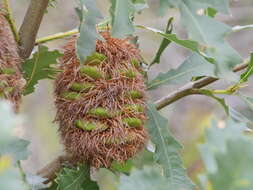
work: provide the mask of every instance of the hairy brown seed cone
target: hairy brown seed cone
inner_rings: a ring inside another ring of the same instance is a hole
[[[8,22],[4,16],[2,11],[3,9],[0,4],[0,98],[6,99],[11,101],[14,105],[16,112],[18,108],[20,103],[22,91],[25,83],[23,78],[22,77],[20,70],[21,63],[22,61],[18,54],[18,49],[17,44],[14,38],[13,34],[11,30]]]
[[[92,61],[92,54],[89,58],[89,62],[81,66],[75,54],[75,39],[72,39],[64,48],[65,52],[61,62],[60,69],[64,71],[58,75],[55,85],[56,105],[57,111],[56,120],[60,125],[59,131],[67,153],[71,154],[77,162],[87,162],[92,166],[97,167],[110,167],[112,161],[122,162],[132,157],[142,150],[146,143],[148,138],[144,125],[146,118],[144,111],[127,110],[125,106],[137,105],[145,109],[145,87],[141,68],[132,64],[132,62],[140,62],[141,57],[138,49],[133,45],[129,43],[127,39],[122,40],[110,37],[109,32],[102,32],[105,41],[97,41],[96,46],[96,52],[100,54],[94,54],[94,60],[101,63],[96,64],[96,70],[102,73],[104,77],[90,77],[88,72],[84,75],[82,69]],[[72,87],[73,83],[83,84],[87,83],[92,84],[92,88],[84,92],[80,91],[80,98],[71,100],[61,97],[63,93],[74,91]],[[97,127],[89,128],[91,130],[84,130],[83,126],[97,123],[107,127],[102,130],[96,130]],[[125,123],[124,118],[131,118],[138,121],[138,127],[130,127]],[[125,95],[132,91],[143,95],[134,98]],[[133,77],[126,77],[124,71],[132,71],[136,75]],[[109,117],[98,117],[97,115],[105,114],[109,113]],[[104,59],[98,60],[97,55]]]

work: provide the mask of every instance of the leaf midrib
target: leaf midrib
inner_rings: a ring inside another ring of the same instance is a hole
[[[35,59],[34,65],[32,71],[31,76],[26,85],[26,87],[29,86],[34,77],[36,70],[38,62],[40,55],[40,48],[37,53],[38,53]]]
[[[176,78],[180,76],[191,72],[195,70],[197,70],[195,69],[199,67],[195,67],[192,69],[188,70],[185,72],[179,73],[169,78],[162,80],[152,83],[151,84],[153,85],[148,86],[147,90],[148,89],[152,89],[151,88],[161,85],[159,84],[163,84],[170,80],[174,80]],[[166,73],[163,74],[166,75]],[[156,80],[155,78],[154,80]]]
[[[185,3],[184,0],[180,3],[185,7],[185,8],[189,15],[192,19],[194,24],[198,30],[201,36],[201,37],[205,44],[208,44],[208,40],[206,40],[204,33],[201,29],[201,28],[198,24],[198,22],[193,15],[189,8]]]
[[[170,168],[169,170],[170,176],[166,176],[169,178],[170,182],[170,184],[174,184],[172,183],[172,179],[171,179],[173,175],[170,159],[168,155],[168,151],[166,147],[164,137],[163,139],[162,133],[159,127],[156,127],[158,130],[159,135],[162,142],[162,146],[165,151],[163,152],[166,152],[166,156],[168,163],[169,168]],[[159,122],[157,121],[155,116],[151,110],[151,114],[156,125],[157,126],[159,126]]]
[[[77,182],[75,181],[78,181],[81,177],[82,175],[83,177],[83,172],[81,173],[80,174],[73,182],[66,186],[67,187],[62,189],[65,190],[67,190],[69,188],[75,183]]]

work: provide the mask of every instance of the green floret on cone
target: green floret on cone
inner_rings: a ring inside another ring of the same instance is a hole
[[[132,79],[136,77],[137,75],[137,73],[131,70],[128,70],[124,72],[124,75],[129,78]]]
[[[81,129],[89,131],[96,129],[96,125],[93,123],[89,122],[85,122],[81,120],[77,120],[76,122],[76,126]]]
[[[137,68],[141,68],[139,67],[141,66],[139,61],[135,59],[133,59],[132,61],[131,59],[131,64]]]
[[[62,95],[62,97],[68,100],[75,100],[80,98],[81,96],[81,94],[76,92],[64,92]]]
[[[128,93],[131,98],[135,99],[139,99],[143,97],[143,95],[140,91],[134,90],[130,90],[129,93]]]
[[[90,56],[88,56],[85,62],[85,64],[93,66],[97,66],[101,64],[103,61],[107,59],[108,58],[104,55],[97,52],[94,53]]]
[[[103,74],[101,73],[97,67],[87,66],[85,66],[80,69],[81,76],[88,76],[93,79],[96,80],[101,79],[103,78]]]
[[[88,122],[81,120],[76,120],[75,124],[76,126],[77,127],[83,130],[88,131],[96,130],[97,131],[103,131],[107,129],[109,127],[101,123],[97,122]]]
[[[70,87],[71,90],[79,92],[88,92],[94,85],[91,83],[85,82],[87,83],[82,83],[74,82]]]
[[[12,75],[16,73],[15,69],[11,68],[2,68],[4,69],[0,69],[0,73],[7,74],[8,75]]]
[[[144,107],[141,105],[137,104],[133,104],[131,105],[127,105],[126,104],[125,109],[133,112],[144,112]]]
[[[142,121],[140,119],[136,118],[124,118],[123,121],[125,123],[130,127],[137,127],[135,128],[140,127],[141,127],[142,123]]]
[[[101,118],[110,118],[111,116],[111,114],[107,109],[100,107],[96,108],[95,108],[88,111],[88,115],[89,114],[96,117]]]

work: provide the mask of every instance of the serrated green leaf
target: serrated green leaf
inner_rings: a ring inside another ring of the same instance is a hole
[[[233,139],[229,140],[226,144],[226,152],[222,153],[218,153],[214,156],[217,163],[217,171],[214,173],[209,173],[209,179],[211,183],[214,190],[226,189],[241,190],[253,190],[253,168],[252,164],[253,160],[253,138],[240,137],[239,139]]]
[[[121,175],[120,179],[119,190],[170,190],[174,189],[168,184],[166,177],[162,175],[162,171],[158,168],[154,167],[145,167],[141,170],[137,170],[137,169],[132,170],[132,171],[129,176]]]
[[[79,167],[75,170],[76,169],[64,168],[63,168],[61,172],[57,177],[56,182],[58,183],[58,187],[57,190],[81,190],[81,187],[85,179],[86,173],[88,169],[88,167]]]
[[[79,166],[75,169],[67,168],[63,168],[60,174],[58,174],[56,181],[58,185],[57,190],[98,190],[98,186],[96,182],[90,180],[90,168],[86,165],[81,165],[83,166]]]
[[[57,59],[62,55],[56,50],[52,51],[48,51],[48,48],[45,46],[39,46],[38,51],[34,53],[32,58],[25,61],[22,65],[22,69],[24,73],[24,77],[27,81],[24,92],[23,91],[24,95],[27,95],[33,92],[34,92],[35,86],[38,82],[39,80],[46,79],[52,79],[54,75],[58,72],[55,68],[52,68],[52,65],[54,65],[57,63]]]
[[[133,34],[134,30],[133,22],[132,21],[130,17],[134,13],[135,9],[135,8],[131,0],[111,0],[111,6],[110,10],[111,18],[112,32],[112,36],[118,38],[124,38],[128,36],[129,35]]]
[[[81,8],[77,10],[80,18],[80,25],[79,29],[80,35],[76,42],[77,46],[77,55],[82,65],[83,64],[84,64],[87,57],[88,56],[92,54],[95,50],[96,44],[96,40],[99,39],[103,39],[97,31],[96,26],[97,25],[99,20],[103,18],[99,10],[96,5],[96,1],[94,0],[80,0]],[[87,10],[84,10],[84,6],[85,6]]]
[[[199,149],[206,168],[209,173],[213,173],[217,171],[217,163],[216,163],[214,155],[218,152],[225,152],[226,150],[226,142],[230,139],[236,139],[241,138],[239,137],[243,135],[243,131],[247,128],[243,123],[233,121],[233,120],[230,119],[224,123],[224,128],[218,128],[218,124],[216,120],[214,120],[213,119],[211,128],[207,128],[205,133],[206,135],[205,139],[206,141],[205,143],[199,146]]]
[[[185,62],[176,69],[172,69],[165,73],[161,73],[154,79],[147,84],[147,89],[154,89],[162,85],[175,84],[181,84],[191,80],[193,76],[215,76],[214,71],[215,70],[214,65],[208,62],[203,58],[197,54],[193,54],[187,58]]]
[[[249,77],[252,75],[253,75],[253,53],[251,53],[251,56],[249,64],[246,71],[245,72],[241,74],[240,79],[241,77],[240,82],[240,83],[247,82]]]
[[[199,8],[206,8],[206,6],[196,1],[184,0],[180,1],[179,0],[177,5],[180,11],[183,24],[188,32],[189,38],[195,40],[200,43],[204,45],[204,48],[207,55],[215,59],[216,72],[218,77],[223,78],[230,81],[238,81],[238,76],[232,72],[232,68],[236,65],[242,62],[242,58],[240,56],[225,40],[225,36],[232,32],[232,28],[211,18],[204,15],[199,15],[196,13]]]
[[[251,136],[246,136],[244,132],[247,128],[244,123],[236,122],[230,119],[222,127],[218,127],[218,122],[213,122],[212,128],[207,129],[206,134],[206,143],[200,146],[201,150],[201,154],[204,161],[207,172],[205,176],[211,185],[213,190],[227,189],[236,190],[248,190],[252,189],[253,185],[252,181],[253,181],[252,169],[253,153],[252,148],[253,144],[253,140]]]
[[[146,149],[140,152],[140,153],[136,155],[132,161],[133,161],[133,166],[140,169],[144,167],[145,166],[149,165],[153,165],[155,163],[154,160],[154,155],[150,148],[148,147],[152,146],[151,148],[155,149],[154,148],[153,146],[148,144]]]
[[[164,3],[162,7],[163,9],[167,9],[170,4],[180,9],[181,17],[184,27],[187,29],[190,39],[195,40],[201,44],[201,48],[204,53],[205,57],[211,57],[214,64],[215,62],[216,70],[216,75],[220,78],[235,82],[239,80],[239,78],[236,74],[232,72],[232,68],[236,65],[242,62],[241,56],[224,40],[225,36],[232,32],[232,29],[226,25],[219,22],[207,16],[201,14],[198,10],[204,10],[211,7],[211,8],[216,9],[224,13],[228,13],[228,0],[216,0],[212,1],[208,0],[198,0],[194,1],[190,0],[177,0],[171,1],[165,0],[161,0],[159,4]],[[189,49],[193,51],[193,49]]]
[[[162,54],[167,47],[171,42],[171,41],[165,38],[163,38],[163,39],[155,56],[153,60],[150,64],[149,66],[153,66],[152,65],[157,63],[158,65],[160,62],[160,58]],[[165,31],[165,34],[171,34],[171,33],[173,29],[172,23],[173,21],[173,17],[171,17],[168,21]]]
[[[166,118],[160,115],[153,104],[148,104],[147,107],[148,109],[147,114],[149,119],[147,123],[147,127],[149,131],[151,138],[152,142],[155,144],[156,148],[154,158],[162,167],[164,171],[164,175],[167,177],[169,185],[173,190],[179,190],[181,189],[190,190],[194,188],[194,186],[190,180],[187,176],[185,169],[183,168],[181,159],[178,153],[179,149],[182,148],[181,146],[171,135],[168,128],[168,122]]]
[[[82,185],[82,189],[85,190],[99,190],[99,186],[98,185],[95,181],[92,181],[89,179],[90,180],[86,179]]]
[[[202,56],[208,61],[211,63],[214,63],[214,59],[213,58],[208,56],[202,52],[200,51],[198,42],[191,40],[182,40],[178,38],[176,34],[167,34],[164,32],[157,29],[156,29],[149,27],[142,26],[138,25],[137,27],[151,31],[157,34],[158,34],[164,38],[173,42],[180,46],[181,46],[192,51],[197,53]]]

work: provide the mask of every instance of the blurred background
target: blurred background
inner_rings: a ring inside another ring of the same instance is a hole
[[[53,81],[45,80],[38,83],[35,93],[24,97],[21,112],[25,119],[25,123],[21,131],[19,131],[21,136],[31,141],[29,148],[32,154],[27,161],[23,162],[25,169],[33,173],[55,158],[64,151],[57,133],[58,128],[57,123],[53,123],[55,113],[53,89]],[[198,144],[203,142],[203,134],[204,130],[209,124],[211,118],[216,117],[220,119],[224,118],[225,114],[223,108],[210,98],[201,96],[188,96],[167,107],[162,110],[163,115],[169,119],[169,127],[174,135],[184,146],[182,153],[184,163],[188,170],[189,175],[194,179],[197,173],[203,170],[198,150]],[[73,0],[57,0],[55,4],[55,8],[49,8],[43,20],[38,37],[42,37],[56,33],[70,30],[78,26],[78,19],[74,10],[77,5],[77,1]],[[184,29],[180,24],[180,17],[177,10],[173,9],[169,10],[166,16],[160,18],[155,11],[159,5],[158,0],[148,0],[151,9],[145,9],[142,14],[136,16],[136,23],[139,24],[156,28],[162,30],[165,28],[168,18],[172,16],[175,18],[174,27],[174,33],[178,34],[182,39],[187,37]],[[217,19],[231,26],[253,24],[253,0],[231,0],[231,10],[230,15],[224,15],[218,14]],[[164,72],[172,68],[177,68],[190,53],[184,49],[171,44],[164,53],[161,60],[161,64],[154,66],[149,74],[150,79],[156,76],[158,72]],[[228,40],[235,49],[240,53],[243,58],[247,58],[253,50],[253,30],[245,30],[228,36]],[[157,50],[160,44],[161,38],[149,32],[137,29],[135,34],[139,36],[140,49],[146,61],[151,61]],[[17,24],[20,25],[28,6],[29,0],[11,0]],[[249,116],[253,114],[242,101],[235,96],[231,96],[225,100],[234,109]],[[156,100],[178,88],[180,86],[164,86],[148,93],[151,100]],[[109,1],[96,0],[105,18],[108,17]],[[52,49],[60,49],[67,40],[58,40],[46,44]],[[207,88],[226,88],[229,84],[224,81],[219,81]],[[253,95],[252,80],[251,80],[248,87],[243,90],[248,95]]]

